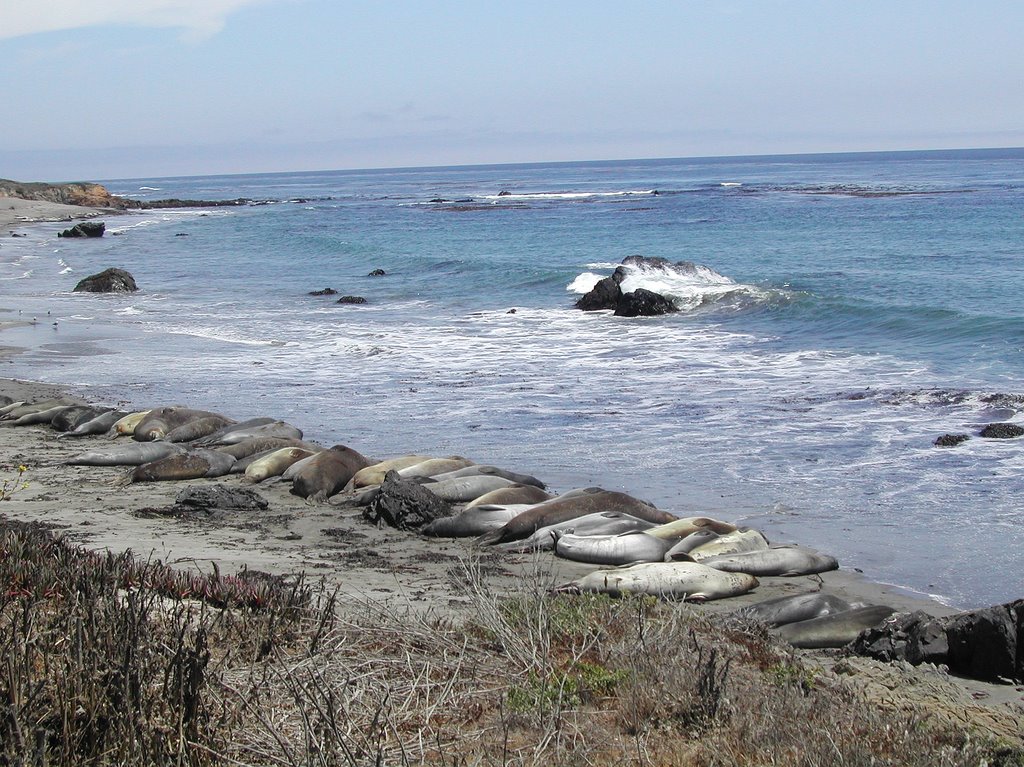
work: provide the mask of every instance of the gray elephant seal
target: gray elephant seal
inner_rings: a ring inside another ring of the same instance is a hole
[[[468,502],[494,490],[506,488],[516,484],[511,480],[499,476],[483,475],[474,475],[429,482],[420,486],[442,499],[453,503]]]
[[[110,409],[104,412],[91,419],[80,424],[74,428],[59,435],[59,438],[80,437],[85,436],[105,434],[111,431],[115,423],[121,419],[126,415],[123,411]]]
[[[756,577],[743,573],[728,573],[694,562],[653,562],[612,569],[601,569],[557,588],[556,592],[579,593],[583,592],[604,593],[614,596],[621,596],[625,594],[643,594],[702,602],[745,593],[755,588],[758,584]]]
[[[182,446],[164,442],[153,442],[149,443],[134,443],[106,450],[95,450],[86,452],[63,461],[67,465],[106,466],[136,466],[158,460],[171,455],[185,452]]]
[[[71,431],[86,422],[109,410],[109,408],[81,405],[83,406],[72,406],[55,415],[49,422],[51,428],[59,432],[66,432]]]
[[[51,398],[34,403],[23,403],[19,405],[15,403],[4,408],[3,421],[15,421],[28,414],[40,412],[52,409],[58,407],[63,407],[81,404],[68,398],[60,397],[58,398]]]
[[[478,536],[502,526],[520,512],[521,508],[496,505],[485,505],[466,509],[455,515],[436,519],[419,529],[423,535],[435,537],[460,538]]]
[[[236,432],[245,432],[257,427],[278,423],[278,420],[270,417],[255,417],[239,422],[233,422],[204,437],[197,440],[197,447],[212,447],[221,444],[220,439],[227,435]]]
[[[228,473],[234,458],[211,450],[197,449],[180,452],[136,467],[126,478],[126,483],[162,481],[170,481],[222,476]]]
[[[774,627],[802,621],[810,620],[847,611],[864,605],[854,605],[834,595],[817,592],[811,592],[774,598],[738,609],[735,614],[739,617],[760,621]]]
[[[556,556],[574,561],[608,566],[627,565],[644,562],[663,562],[666,551],[672,546],[672,541],[651,536],[642,530],[614,535],[593,535],[583,536],[570,533],[553,533],[553,551]]]
[[[292,477],[292,494],[314,501],[325,501],[332,495],[344,488],[357,471],[369,465],[369,461],[358,452],[344,445],[337,445],[293,464],[290,468],[301,467]]]
[[[654,523],[622,512],[599,512],[571,519],[560,523],[539,528],[530,537],[497,546],[503,550],[514,552],[525,552],[537,550],[551,550],[554,545],[554,534],[571,533],[580,536],[618,535],[623,533],[644,531],[656,527]]]
[[[18,427],[42,424],[50,424],[54,418],[68,410],[76,409],[81,406],[73,405],[59,405],[26,413],[15,419],[8,420],[4,425]]]
[[[552,499],[551,495],[537,487],[530,485],[514,484],[510,486],[489,492],[469,502],[466,507],[467,509],[485,505],[536,504]]]
[[[302,430],[283,421],[271,421],[273,422],[242,428],[233,427],[214,441],[208,441],[213,437],[202,439],[202,446],[222,446],[236,444],[252,438],[289,438],[301,440],[303,436]]]
[[[563,495],[542,503],[519,515],[497,530],[484,534],[478,541],[482,546],[522,539],[532,534],[539,528],[602,511],[617,511],[656,523],[666,523],[678,518],[647,503],[622,493],[589,487],[587,490],[569,497]]]
[[[300,447],[316,451],[324,448],[303,441],[295,438],[271,437],[251,437],[231,445],[220,446],[213,449],[232,456],[240,460],[257,454],[287,447]]]
[[[465,477],[486,476],[501,477],[517,484],[534,486],[543,490],[547,486],[535,477],[510,471],[491,465],[484,465],[474,464],[446,473],[432,476],[433,481],[441,481]]]
[[[714,568],[731,572],[743,572],[761,576],[796,576],[823,572],[839,568],[835,558],[820,553],[812,549],[794,545],[773,546],[766,550],[716,556],[701,560],[705,564]]]
[[[842,647],[855,640],[862,630],[875,627],[896,612],[892,607],[875,605],[862,607],[809,620],[787,624],[776,630],[777,635],[795,647],[809,649]]]
[[[703,541],[689,550],[690,557],[696,561],[704,561],[712,557],[766,550],[770,548],[769,542],[761,532],[750,528],[744,528],[731,533],[720,535],[712,540]],[[680,545],[671,549],[668,556],[673,556],[677,553],[682,553],[684,547]],[[684,539],[681,544],[689,539]]]

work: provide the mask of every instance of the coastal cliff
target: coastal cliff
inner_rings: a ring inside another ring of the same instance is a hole
[[[143,201],[113,195],[101,184],[89,182],[53,183],[37,182],[20,182],[0,178],[0,198],[11,198],[85,207],[118,210],[135,210],[189,207],[216,207],[252,204],[252,200],[241,198],[229,200],[196,200],[170,199]]]

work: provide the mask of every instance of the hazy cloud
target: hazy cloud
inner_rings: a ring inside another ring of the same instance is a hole
[[[0,0],[0,39],[12,38],[41,33],[88,27],[116,25],[181,29],[185,38],[192,40],[204,39],[217,33],[223,28],[228,16],[243,7],[271,2],[272,0],[37,0],[28,3],[22,0]]]

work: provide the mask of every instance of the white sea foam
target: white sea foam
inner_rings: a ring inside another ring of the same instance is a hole
[[[567,291],[581,294],[585,294],[592,290],[603,277],[602,275],[591,272],[584,272],[577,276],[570,284],[565,287]]]
[[[719,186],[726,187],[738,187],[743,185],[739,182],[721,182]]]
[[[162,189],[157,187],[144,186],[140,186],[139,189],[141,191],[159,191]]]
[[[560,199],[569,200],[595,198],[602,198],[655,195],[656,190],[628,190],[599,192],[595,191],[537,192],[514,192],[497,194],[481,195],[481,199],[498,201],[505,200],[533,200]]]

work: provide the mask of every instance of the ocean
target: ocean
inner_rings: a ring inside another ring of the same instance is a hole
[[[270,415],[284,418],[325,444],[343,443],[376,458],[414,452],[461,455],[540,476],[558,490],[597,485],[630,493],[680,514],[704,513],[760,528],[775,542],[798,542],[822,549],[871,578],[966,608],[1024,597],[1024,440],[980,438],[984,424],[1024,419],[1024,149],[588,162],[113,180],[102,181],[113,193],[143,199],[254,199],[261,204],[227,208],[145,211],[104,218],[108,235],[98,240],[57,240],[58,223],[23,226],[0,243],[0,320],[37,318],[37,325],[3,331],[0,342],[27,350],[4,360],[4,375],[67,385],[95,400],[141,407],[181,403],[243,417]],[[668,294],[682,311],[659,318],[624,318],[572,308],[581,293],[633,253],[696,264],[670,272],[634,271],[625,284]],[[131,296],[71,294],[78,280],[112,265],[130,270],[141,289]],[[972,435],[957,447],[936,447],[933,440],[947,433]],[[343,295],[364,297],[365,305],[337,304]],[[328,287],[336,296],[308,295]]]

